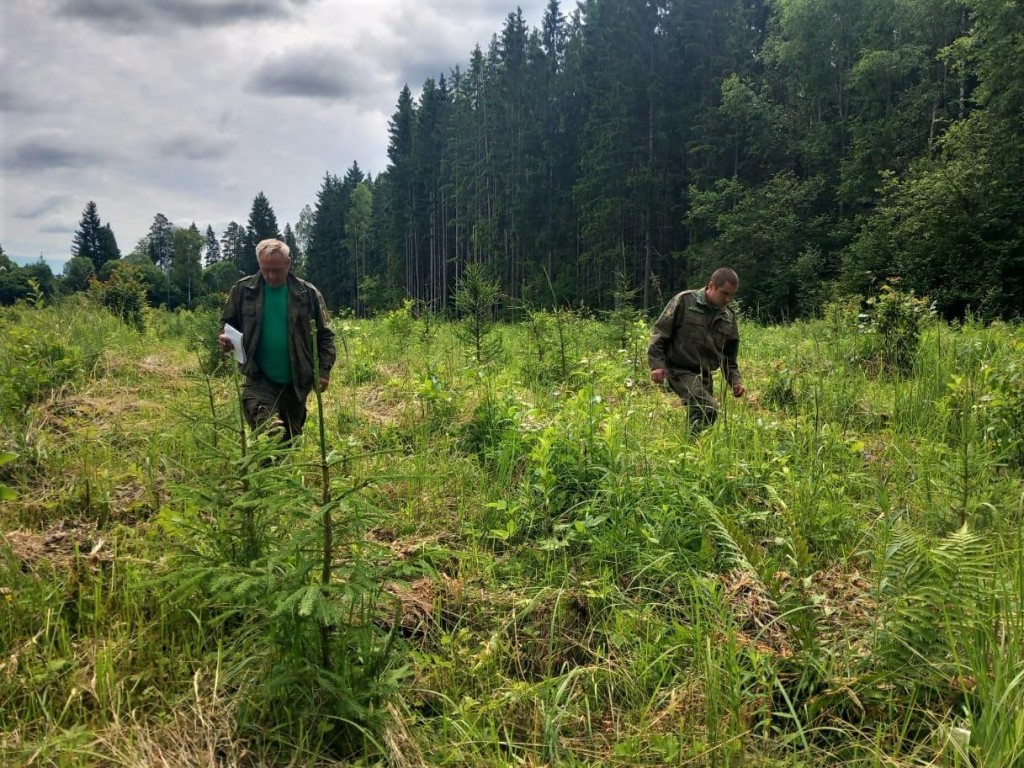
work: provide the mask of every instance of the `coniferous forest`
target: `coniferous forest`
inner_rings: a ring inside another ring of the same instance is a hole
[[[400,92],[389,123],[388,167],[373,177],[355,162],[341,175],[330,169],[296,223],[280,230],[268,197],[257,194],[247,223],[232,222],[218,240],[211,228],[176,233],[162,213],[128,258],[154,304],[191,305],[254,269],[254,242],[270,234],[290,240],[307,277],[321,287],[331,308],[370,314],[412,298],[425,311],[451,310],[465,268],[479,263],[502,287],[507,306],[609,308],[626,304],[650,312],[681,287],[701,284],[711,268],[727,263],[740,273],[747,312],[767,321],[811,315],[836,294],[868,294],[888,281],[929,298],[945,317],[1013,318],[1024,304],[1024,196],[1024,143],[1024,16],[1016,4],[985,0],[646,0],[589,0],[571,8],[552,0],[535,27],[516,10],[490,41],[447,72]],[[88,245],[104,228],[90,203],[71,251],[93,256],[96,277],[111,278],[103,263],[121,256],[107,223],[107,251]],[[6,273],[0,297],[8,301],[27,292],[25,280],[37,265]],[[90,266],[79,261],[65,268],[65,290],[84,285]]]

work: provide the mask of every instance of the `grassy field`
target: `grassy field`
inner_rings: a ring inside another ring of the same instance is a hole
[[[647,380],[645,322],[536,312],[520,324],[476,330],[397,312],[371,321],[335,320],[340,360],[321,404],[313,399],[305,439],[290,451],[239,428],[236,374],[215,365],[216,316],[147,312],[142,332],[82,300],[0,311],[0,764],[42,766],[214,766],[354,764],[368,766],[1011,766],[1024,764],[1024,330],[1019,326],[945,325],[905,312],[910,302],[830,307],[823,319],[774,328],[742,324],[741,364],[750,394],[743,401],[723,396],[720,424],[694,439],[676,399]]]

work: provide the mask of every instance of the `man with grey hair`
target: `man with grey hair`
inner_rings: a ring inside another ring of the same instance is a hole
[[[683,291],[672,298],[654,325],[650,338],[648,353],[652,381],[659,384],[666,381],[687,408],[692,430],[697,433],[714,424],[718,415],[718,403],[713,394],[713,372],[720,367],[736,398],[746,394],[737,362],[739,339],[735,313],[729,308],[738,290],[739,280],[735,270],[723,267],[716,270],[703,289]]]
[[[241,332],[245,358],[242,368],[245,379],[242,392],[243,409],[249,426],[254,429],[267,424],[281,431],[286,442],[301,434],[306,418],[306,399],[317,382],[321,390],[326,389],[335,359],[334,335],[324,301],[318,289],[310,283],[292,275],[289,245],[277,239],[266,239],[257,244],[256,251],[259,271],[234,283],[220,321]],[[226,353],[235,349],[231,339],[223,330],[218,339],[221,350]],[[315,326],[318,370],[314,371],[312,322]]]

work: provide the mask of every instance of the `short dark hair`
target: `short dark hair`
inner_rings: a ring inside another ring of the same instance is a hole
[[[710,281],[716,288],[721,288],[726,285],[739,285],[739,279],[737,274],[733,269],[726,267],[720,267],[713,272]]]

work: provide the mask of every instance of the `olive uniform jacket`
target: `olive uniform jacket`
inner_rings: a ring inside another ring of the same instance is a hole
[[[739,338],[735,313],[727,307],[719,309],[706,301],[704,289],[681,292],[672,298],[653,327],[648,350],[648,357],[651,371],[661,368],[709,376],[718,368],[722,370],[730,386],[741,384],[742,380],[737,362]]]
[[[314,386],[312,320],[316,325],[319,377],[328,377],[336,358],[334,334],[323,298],[318,289],[308,282],[289,274],[287,278],[288,294],[287,312],[289,352],[294,390],[300,399],[305,399]],[[260,372],[255,360],[263,314],[263,297],[265,281],[260,273],[240,279],[232,288],[221,318],[222,324],[229,324],[242,332],[246,361],[242,366],[242,371],[247,378],[257,378]]]

